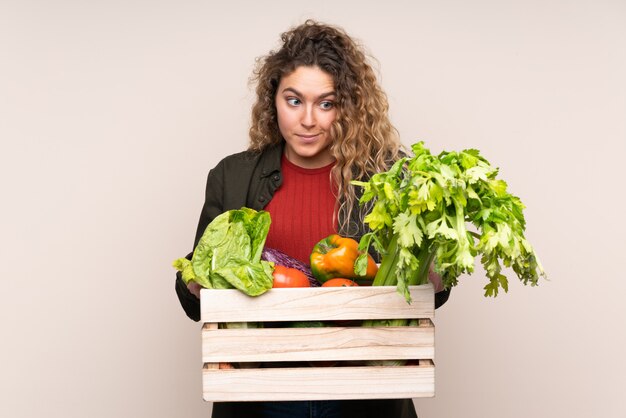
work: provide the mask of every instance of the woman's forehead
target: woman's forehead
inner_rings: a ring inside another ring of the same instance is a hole
[[[334,81],[332,76],[318,67],[304,66],[300,66],[290,73],[282,77],[278,89],[279,93],[286,90],[305,95],[326,96],[334,93]]]

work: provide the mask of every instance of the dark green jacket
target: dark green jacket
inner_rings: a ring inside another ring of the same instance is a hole
[[[277,188],[282,184],[281,159],[283,148],[282,144],[270,148],[261,153],[246,151],[226,157],[209,172],[206,187],[205,202],[200,217],[194,243],[195,247],[207,226],[216,216],[228,210],[244,207],[261,210],[268,204]],[[341,401],[341,416],[348,418],[354,417],[365,418],[417,418],[411,399],[400,400],[375,400]],[[260,409],[257,403],[214,403],[212,418],[248,418],[256,416]],[[195,296],[191,295],[178,272],[176,282],[176,291],[182,306],[188,316],[195,321],[200,321],[200,302]],[[436,293],[436,308],[441,305],[448,299],[449,291]],[[355,218],[351,220],[353,225],[359,225],[361,230],[352,236],[357,239],[365,232],[365,226]],[[190,253],[187,257],[192,258]]]

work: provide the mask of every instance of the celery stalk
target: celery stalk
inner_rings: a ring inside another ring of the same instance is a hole
[[[398,245],[398,234],[392,235],[392,237],[386,250],[385,255],[382,259],[381,264],[372,284],[374,286],[397,286],[398,282],[398,262],[400,258],[399,254],[401,249]],[[428,283],[428,278],[429,268],[435,256],[435,251],[430,248],[431,246],[424,242],[425,245],[421,246],[416,256],[418,263],[418,267],[409,274],[407,286],[419,285]],[[364,326],[406,326],[409,321],[405,319],[391,319],[389,320],[370,320],[364,321]]]

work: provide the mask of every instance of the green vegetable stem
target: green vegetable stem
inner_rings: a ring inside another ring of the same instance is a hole
[[[474,269],[474,259],[479,256],[489,281],[484,288],[486,296],[497,296],[500,288],[508,292],[508,280],[502,271],[504,267],[510,267],[524,284],[537,285],[540,277],[546,277],[543,269],[531,245],[525,237],[524,207],[519,198],[507,192],[507,184],[497,177],[498,171],[474,149],[432,155],[422,141],[412,145],[413,156],[400,159],[386,172],[375,174],[367,182],[357,181],[351,182],[364,190],[359,204],[370,202],[371,209],[364,219],[371,231],[363,236],[359,244],[359,250],[367,250],[371,245],[383,255],[381,266],[374,280],[373,285],[397,285],[398,290],[410,304],[409,285],[427,284],[429,268],[433,264],[434,271],[442,276],[443,285],[446,289],[457,285],[460,274],[471,274]],[[356,260],[355,271],[359,274],[363,272],[364,260]]]

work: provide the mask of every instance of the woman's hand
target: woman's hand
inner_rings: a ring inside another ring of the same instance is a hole
[[[429,270],[428,277],[429,281],[433,284],[434,288],[434,292],[436,293],[441,291],[444,290],[442,281],[442,277],[433,270],[433,266],[431,265]]]
[[[189,281],[189,282],[187,285],[187,289],[195,296],[199,299],[200,297],[200,291],[203,287],[201,286],[197,283],[193,281]]]

